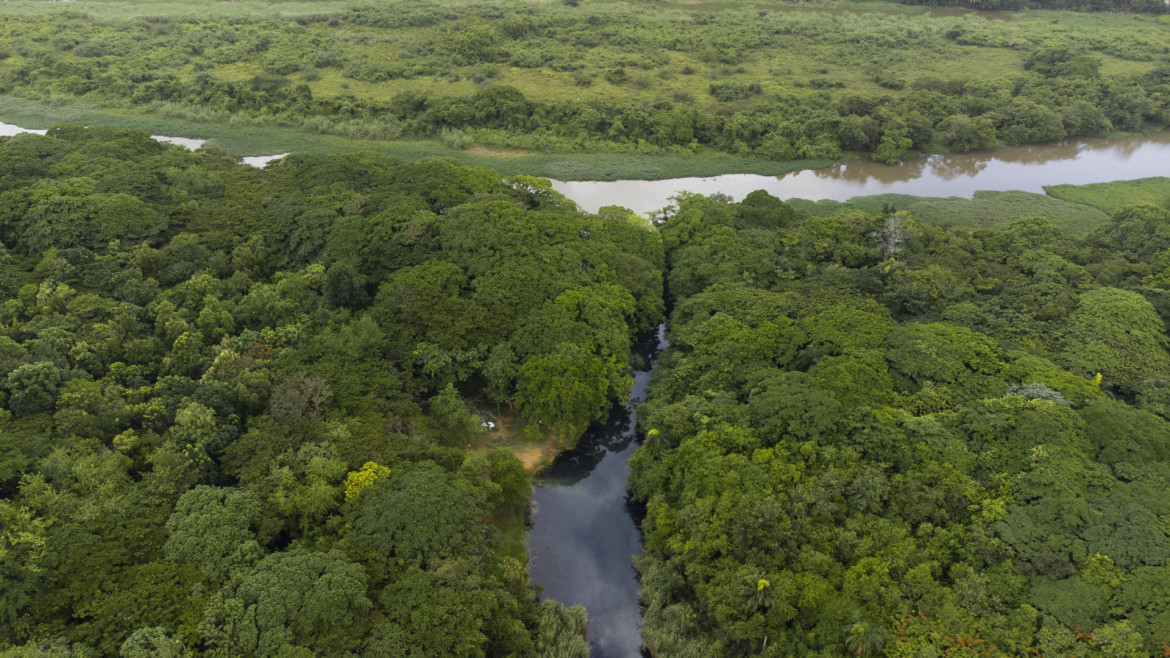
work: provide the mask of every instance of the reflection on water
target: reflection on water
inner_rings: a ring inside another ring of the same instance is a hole
[[[25,132],[43,135],[48,131],[44,130],[25,129],[16,125],[0,122],[0,136],[13,136]]]
[[[190,150],[194,150],[199,148],[204,144],[206,140],[197,138],[193,138],[173,137],[157,135],[151,135],[151,138],[157,141],[178,145]]]
[[[1016,146],[971,153],[921,156],[896,165],[886,165],[866,160],[854,160],[828,169],[799,171],[776,177],[745,174],[652,181],[553,181],[553,187],[591,213],[606,205],[620,205],[642,214],[667,206],[670,197],[683,190],[704,194],[725,193],[737,200],[760,188],[781,199],[793,198],[846,200],[855,196],[888,193],[898,193],[938,197],[956,196],[969,197],[977,190],[1018,190],[1042,193],[1044,185],[1092,183],[1170,175],[1170,129],[1152,135],[1111,140],[1094,138],[1051,144]]]
[[[259,168],[262,168],[272,161],[280,159],[290,154],[286,152],[286,153],[264,156],[246,156],[241,158],[241,162],[246,165]]]
[[[574,450],[562,453],[534,484],[531,508],[532,527],[526,542],[530,557],[528,568],[533,581],[544,587],[543,596],[568,605],[584,605],[589,615],[587,636],[594,657],[627,658],[641,656],[641,621],[637,576],[631,557],[642,550],[642,539],[638,526],[639,512],[627,503],[627,463],[636,446],[634,405],[644,399],[649,380],[649,365],[658,351],[666,346],[661,325],[656,333],[645,335],[635,348],[648,370],[635,371],[635,385],[628,404],[614,408],[605,424],[590,428]]]

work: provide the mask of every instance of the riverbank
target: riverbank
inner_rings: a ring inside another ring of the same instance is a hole
[[[1138,129],[1146,122],[1167,122],[1162,56],[1170,45],[1170,29],[1153,16],[1026,11],[995,15],[906,7],[892,3],[795,6],[788,2],[722,3],[590,1],[575,9],[562,4],[429,0],[372,5],[356,0],[306,4],[193,2],[200,12],[144,2],[78,0],[70,3],[2,3],[0,33],[12,47],[0,50],[0,89],[57,107],[89,102],[117,115],[124,112],[201,122],[240,134],[210,136],[256,140],[256,128],[290,130],[298,143],[314,135],[408,140],[407,151],[447,152],[472,165],[501,152],[533,162],[489,160],[503,172],[524,171],[567,180],[676,177],[738,172],[774,174],[810,165],[769,162],[781,158],[839,158],[855,153],[897,162],[915,148],[936,151]],[[268,152],[313,149],[314,144],[268,144]],[[544,154],[595,152],[583,157]],[[472,145],[493,151],[459,151]]]
[[[456,149],[437,140],[377,140],[308,133],[299,128],[234,120],[227,123],[206,123],[182,118],[107,109],[81,102],[49,103],[0,94],[0,121],[39,131],[64,123],[136,130],[191,139],[202,139],[236,157],[252,157],[299,151],[326,153],[349,153],[372,152],[410,162],[430,157],[451,157],[466,165],[490,168],[504,175],[524,174],[573,183],[627,181],[634,182],[708,178],[730,175],[780,176],[807,171],[819,178],[887,179],[893,171],[926,167],[933,157],[934,168],[952,177],[986,161],[999,158],[1036,160],[1038,150],[1060,150],[1070,144],[1101,144],[1135,142],[1165,130],[1162,126],[1147,126],[1140,132],[1117,131],[1104,137],[1062,141],[1055,144],[1026,144],[965,153],[949,153],[944,149],[907,158],[899,164],[885,165],[850,154],[840,159],[807,159],[777,162],[755,158],[739,158],[705,148],[692,155],[648,152],[606,153],[539,153],[520,151],[496,151],[484,148]],[[800,193],[800,198],[844,200],[844,197]],[[761,189],[769,187],[764,181],[750,183]],[[859,189],[857,195],[885,190]],[[648,210],[626,205],[642,213]],[[1136,178],[1139,173],[1118,178]],[[1015,189],[1001,186],[987,189]]]
[[[67,123],[139,130],[151,133],[203,139],[232,155],[243,157],[296,151],[340,153],[374,152],[384,156],[410,161],[431,157],[451,157],[466,165],[492,169],[504,175],[523,174],[569,181],[656,180],[689,177],[706,177],[727,174],[750,174],[776,176],[797,171],[830,167],[845,161],[824,159],[774,162],[753,158],[736,158],[715,151],[703,150],[692,156],[640,152],[620,153],[540,153],[478,149],[463,150],[450,147],[437,140],[383,141],[307,133],[297,128],[241,122],[206,123],[177,118],[106,109],[92,105],[47,103],[0,94],[0,121],[32,129],[46,129],[61,123]]]
[[[537,436],[532,436],[525,432],[523,419],[513,410],[495,411],[482,406],[477,409],[479,415],[492,423],[491,429],[483,435],[472,449],[479,451],[487,451],[503,447],[511,450],[529,472],[535,475],[551,464],[560,453],[575,448],[580,436],[572,439],[544,430]]]
[[[1069,234],[1083,236],[1105,220],[1108,214],[1125,204],[1148,202],[1163,206],[1170,195],[1165,179],[1150,177],[1170,174],[1170,130],[1117,139],[1091,138],[1054,143],[1006,147],[987,151],[916,157],[894,166],[856,159],[827,169],[797,172],[776,177],[736,174],[655,181],[554,181],[552,187],[590,213],[605,205],[619,205],[641,214],[653,213],[668,205],[681,190],[706,195],[723,194],[737,201],[760,189],[814,215],[831,216],[845,203],[874,214],[890,203],[928,223],[979,228],[1036,216],[1048,218]],[[1069,188],[1086,185],[1097,186],[1079,194]],[[1136,181],[1128,186],[1117,186],[1114,181]]]

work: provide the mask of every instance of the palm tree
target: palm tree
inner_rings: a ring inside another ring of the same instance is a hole
[[[747,579],[744,587],[745,597],[745,611],[750,615],[760,610],[770,608],[773,602],[773,598],[769,590],[771,583],[760,575],[754,575]]]
[[[850,655],[859,658],[879,655],[886,642],[886,631],[881,626],[862,619],[859,613],[854,613],[852,621],[844,625],[845,645]]]
[[[762,609],[770,608],[774,600],[769,590],[771,586],[770,582],[759,573],[746,579],[744,586],[745,599],[746,603],[745,610],[749,616]],[[765,635],[761,651],[765,650],[769,639]]]

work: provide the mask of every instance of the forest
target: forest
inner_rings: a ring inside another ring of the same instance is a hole
[[[539,178],[511,177],[439,159],[408,164],[371,156],[292,155],[263,170],[245,167],[215,148],[190,152],[130,131],[60,126],[43,135],[0,137],[0,645],[0,655],[132,656],[493,655],[586,656],[584,610],[537,600],[519,543],[529,492],[529,474],[508,448],[485,449],[483,419],[494,413],[518,413],[529,441],[549,432],[573,438],[629,392],[630,338],[663,318],[661,239],[648,223],[621,211],[585,216]]]
[[[662,217],[671,348],[659,359],[639,421],[646,437],[631,461],[631,494],[646,505],[644,554],[639,557],[647,646],[660,656],[1162,656],[1170,653],[1170,464],[1170,213],[1167,201],[1121,208],[1082,239],[1043,219],[1022,219],[1001,228],[948,227],[922,223],[890,202],[876,214],[846,207],[829,217],[798,211],[761,191],[741,202],[683,194]]]
[[[586,213],[542,175],[581,180],[816,168],[859,156],[892,165],[919,153],[962,152],[1080,137],[1147,134],[1170,124],[1170,17],[1162,0],[896,0],[781,2],[414,0],[79,0],[70,4],[0,0],[0,120],[38,123],[48,133],[0,136],[0,657],[479,656],[583,658],[597,652],[586,608],[546,599],[526,542],[542,468],[628,403],[627,437],[640,436],[615,503],[642,528],[642,553],[609,566],[639,580],[642,650],[655,658],[1037,656],[1170,657],[1170,177],[1005,191],[946,198],[885,194],[838,200],[687,194],[645,217],[614,204]],[[154,140],[157,127],[210,141],[194,151]],[[240,161],[249,149],[290,153],[259,169]],[[649,346],[661,327],[669,344],[656,358]]]
[[[658,656],[886,656],[987,655],[1158,656],[1170,651],[1170,363],[1170,200],[1119,207],[1087,233],[1034,217],[992,227],[919,222],[895,203],[793,207],[760,191],[741,201],[683,194],[652,223],[615,206],[587,215],[537,177],[506,177],[439,158],[409,164],[376,156],[293,154],[261,170],[241,165],[214,146],[191,153],[134,131],[58,126],[47,134],[0,137],[0,529],[0,656],[588,655],[585,610],[538,598],[521,541],[531,475],[509,449],[485,441],[484,418],[516,417],[518,446],[578,435],[629,393],[632,338],[666,318],[671,347],[659,358],[638,420],[645,438],[631,460],[631,496],[644,510],[645,552],[640,556],[645,646]],[[1060,195],[1108,207],[1123,197],[1164,193],[1165,178],[1128,184],[1063,188]]]
[[[75,3],[69,10],[42,10],[47,3],[0,3],[0,94],[43,104],[45,113],[98,107],[102,121],[127,128],[150,119],[174,121],[231,145],[231,136],[261,129],[273,131],[270,152],[300,150],[323,136],[384,143],[412,140],[463,158],[487,156],[500,160],[535,154],[651,154],[687,161],[741,157],[759,163],[828,162],[856,153],[890,164],[916,152],[960,151],[1073,137],[1139,132],[1170,123],[1170,25],[1162,15],[1022,10],[1013,14],[903,7],[896,3],[811,7],[778,3],[762,4],[419,2],[191,3],[187,6],[128,1]],[[1092,2],[1090,9],[1152,9],[1161,5]],[[604,177],[606,169],[597,165],[586,178]],[[986,11],[998,3],[971,2]]]

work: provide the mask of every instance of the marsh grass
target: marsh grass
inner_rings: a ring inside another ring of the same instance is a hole
[[[1126,206],[1144,203],[1148,203],[1170,209],[1170,177],[1152,177],[1137,180],[1081,185],[1052,185],[1044,188],[1048,195],[1071,202],[1094,207],[1111,214]]]
[[[856,208],[872,214],[879,213],[891,203],[896,210],[909,212],[921,223],[947,227],[958,227],[974,229],[1006,225],[1023,218],[1040,217],[1047,219],[1067,235],[1082,237],[1108,220],[1108,214],[1097,208],[1046,195],[1019,191],[976,191],[971,199],[956,197],[939,198],[899,194],[885,194],[855,197],[844,202],[791,199],[787,202],[797,209],[815,216],[830,216],[846,208]]]

